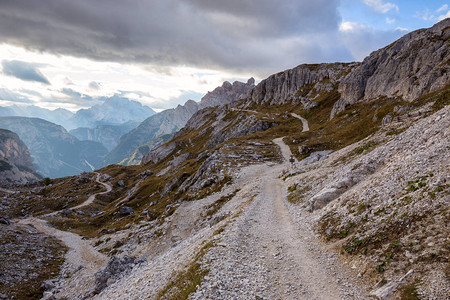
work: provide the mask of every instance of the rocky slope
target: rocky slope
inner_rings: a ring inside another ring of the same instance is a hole
[[[54,177],[66,176],[92,170],[89,164],[100,168],[102,159],[107,151],[101,144],[91,141],[80,141],[71,135],[61,126],[36,118],[14,117],[0,117],[0,127],[8,129],[17,133],[20,138],[28,147],[37,170],[45,176]]]
[[[23,184],[32,181],[38,180],[38,177],[32,163],[31,157],[27,147],[14,132],[0,128],[0,162],[1,166],[0,175],[0,185],[15,184]]]
[[[232,84],[228,82],[224,82],[222,86],[215,89],[204,96],[199,103],[191,100],[187,101],[183,106],[180,105],[173,109],[166,110],[148,118],[144,121],[135,129],[120,138],[118,145],[106,156],[105,160],[106,164],[119,163],[124,159],[132,157],[131,161],[139,161],[143,156],[137,148],[146,144],[154,146],[160,145],[151,141],[163,135],[173,133],[184,127],[186,123],[191,117],[195,113],[199,110],[204,108],[217,106],[226,104],[234,100],[245,97],[250,90],[254,87],[254,79],[250,78],[247,83],[242,83],[237,81]],[[128,164],[131,159],[127,159]]]
[[[450,77],[450,51],[448,47],[448,42],[450,35],[450,19],[445,19],[429,29],[418,30],[410,33],[388,46],[372,53],[364,61],[342,80],[339,86],[341,98],[335,105],[332,115],[344,110],[347,105],[361,101],[369,101],[381,96],[390,97],[400,97],[404,100],[411,101],[425,94],[439,90],[448,84]]]
[[[139,166],[110,165],[98,171],[104,175],[84,174],[76,177],[59,179],[49,186],[36,184],[21,188],[15,193],[6,195],[0,207],[14,207],[8,203],[17,203],[17,209],[2,209],[16,217],[32,214],[63,231],[84,236],[84,246],[89,253],[104,253],[110,261],[97,271],[84,267],[81,272],[61,272],[56,284],[46,292],[47,297],[110,299],[205,299],[258,299],[262,298],[309,299],[447,299],[449,294],[449,233],[450,84],[448,80],[437,90],[430,90],[417,98],[383,96],[354,102],[330,116],[342,97],[339,87],[342,81],[358,74],[361,63],[347,64],[304,65],[274,75],[263,81],[243,98],[218,107],[208,107],[194,113],[183,128],[169,140],[147,154]],[[416,51],[428,51],[426,42],[438,27],[449,22],[445,20],[433,28],[420,31],[424,46]],[[112,190],[101,195],[93,178],[109,182]],[[99,195],[90,205],[71,210],[88,197],[85,193]],[[377,76],[390,76],[392,69],[379,67]],[[443,63],[433,59],[428,66],[431,71]],[[416,64],[407,55],[399,64]],[[429,86],[434,86],[433,80],[442,80],[431,76]],[[449,43],[446,39],[441,47],[448,49]],[[375,60],[383,60],[383,50]]]
[[[123,124],[117,125],[99,125],[94,128],[81,127],[69,131],[70,134],[81,140],[93,141],[101,143],[110,152],[117,144],[121,136],[129,132],[135,128],[140,124],[140,121],[130,121]]]

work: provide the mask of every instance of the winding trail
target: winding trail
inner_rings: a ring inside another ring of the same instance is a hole
[[[105,191],[90,195],[88,199],[84,202],[77,206],[70,208],[73,209],[78,209],[86,206],[92,204],[95,199],[97,195],[102,195],[108,193],[112,190],[112,186],[109,183],[101,182],[100,179],[101,174],[97,172],[93,172],[97,174],[96,178],[96,182],[102,185],[106,188],[106,191]]]
[[[303,129],[302,128],[302,132],[306,132],[310,130],[309,129],[308,121],[304,118],[294,113],[291,113],[292,116],[301,120]]]
[[[94,249],[89,243],[80,236],[74,233],[59,230],[49,225],[46,220],[31,217],[19,221],[18,224],[32,225],[37,229],[45,234],[53,236],[63,242],[69,249],[68,253],[66,255],[66,261],[71,265],[75,267],[82,266],[90,271],[91,273],[96,271],[105,264],[108,258],[103,254]]]
[[[340,264],[338,254],[328,249],[316,237],[306,221],[308,216],[302,215],[297,206],[290,211],[290,205],[286,200],[287,188],[279,176],[288,166],[291,150],[283,142],[281,137],[272,141],[279,146],[285,162],[273,167],[261,165],[253,182],[257,186],[253,188],[257,193],[256,198],[226,231],[222,238],[221,246],[211,250],[208,258],[210,273],[192,299],[333,299],[367,299],[364,289],[354,280],[356,276]]]
[[[106,264],[108,260],[107,256],[97,251],[88,241],[83,239],[80,235],[71,232],[59,230],[49,225],[47,221],[45,220],[34,217],[30,217],[26,219],[16,220],[17,223],[27,225],[31,225],[40,231],[46,234],[54,237],[60,240],[68,247],[68,251],[66,255],[66,262],[70,266],[71,272],[76,272],[81,265],[82,269],[77,276],[80,276],[87,279],[83,280],[92,282],[92,277],[94,273]],[[86,201],[77,206],[70,208],[71,209],[78,209],[86,206],[92,203],[95,199],[97,195],[106,194],[112,190],[112,186],[108,183],[101,182],[100,179],[101,173],[95,172],[97,175],[95,181],[106,188],[107,190],[90,195]],[[60,211],[56,211],[43,216],[46,217],[54,216]]]

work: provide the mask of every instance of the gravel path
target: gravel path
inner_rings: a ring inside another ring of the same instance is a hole
[[[279,176],[286,164],[273,167],[262,166],[258,177],[257,196],[253,202],[237,220],[224,231],[220,244],[205,255],[206,266],[210,269],[210,273],[204,280],[198,291],[193,295],[191,299],[368,299],[352,281],[352,275],[344,271],[338,260],[338,255],[328,250],[317,240],[306,222],[302,222],[301,215],[292,215],[287,208],[286,197],[286,189]],[[290,156],[289,148],[279,139],[273,141],[279,145],[286,161]]]
[[[78,209],[86,206],[91,204],[95,199],[97,195],[100,195],[105,194],[111,191],[112,190],[112,186],[109,183],[101,182],[100,179],[101,174],[97,172],[94,172],[97,174],[96,181],[98,183],[102,185],[106,188],[106,191],[101,192],[94,194],[93,194],[84,202],[79,205],[72,208],[70,209]]]
[[[83,294],[92,289],[94,282],[94,275],[101,267],[105,266],[108,260],[107,256],[99,252],[87,241],[77,234],[59,230],[49,225],[46,220],[33,217],[19,220],[16,223],[32,225],[41,232],[54,237],[63,242],[69,249],[65,257],[65,262],[63,268],[63,273],[72,275],[68,280],[64,280],[64,282],[60,282],[56,292],[58,296],[71,299],[81,298]],[[104,186],[106,191],[93,194],[84,202],[77,206],[70,208],[75,210],[88,205],[94,201],[96,196],[110,192],[112,188],[111,184],[100,182],[100,173],[94,172],[97,174],[96,178],[96,182]],[[55,216],[59,211],[44,215],[46,217]]]
[[[304,118],[294,113],[291,113],[292,116],[301,120],[303,129],[302,132],[306,132],[310,130],[309,129],[308,121]]]
[[[62,241],[69,249],[69,250],[66,256],[66,261],[70,264],[77,267],[81,265],[85,268],[91,269],[96,271],[106,262],[107,258],[105,255],[98,252],[85,240],[80,236],[74,233],[59,230],[51,226],[44,220],[32,217],[26,219],[20,220],[18,224],[30,224],[40,231],[48,235],[50,235]]]

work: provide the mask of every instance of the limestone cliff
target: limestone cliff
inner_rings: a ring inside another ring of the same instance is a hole
[[[332,116],[343,109],[347,105],[362,101],[369,101],[380,96],[397,97],[410,101],[430,92],[437,91],[448,85],[450,78],[450,52],[449,48],[450,26],[450,19],[448,18],[427,29],[423,29],[412,32],[404,36],[395,42],[371,54],[357,67],[352,70],[340,83],[339,90],[341,98],[336,104],[333,110]]]
[[[297,103],[302,102],[306,108],[313,97],[307,97],[313,95],[299,95],[298,90],[308,85],[313,85],[316,90],[321,90],[328,91],[334,88],[334,87],[348,71],[357,64],[349,64],[339,63],[327,64],[322,64],[314,65],[308,64],[300,65],[292,69],[286,70],[270,76],[266,79],[260,82],[248,95],[249,104],[254,103],[272,105],[278,105],[288,103]]]

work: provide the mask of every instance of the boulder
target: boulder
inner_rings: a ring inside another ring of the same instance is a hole
[[[134,213],[134,211],[131,207],[125,206],[121,206],[119,210],[120,214],[125,215],[130,215]]]
[[[102,269],[95,273],[95,292],[98,293],[124,275],[129,273],[134,266],[141,263],[145,262],[145,259],[139,259],[125,255],[121,258],[115,256],[109,260],[105,268]]]
[[[12,224],[11,223],[8,217],[0,216],[0,224],[8,225]]]

